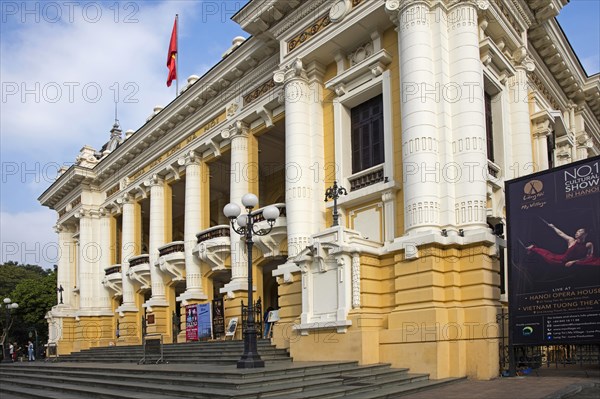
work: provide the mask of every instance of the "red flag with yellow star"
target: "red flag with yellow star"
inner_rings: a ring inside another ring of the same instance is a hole
[[[168,52],[167,63],[166,65],[169,71],[168,76],[167,82],[167,86],[170,87],[172,83],[172,81],[177,79],[176,62],[177,64],[177,51],[178,53],[177,44],[177,16],[176,16],[173,28]]]

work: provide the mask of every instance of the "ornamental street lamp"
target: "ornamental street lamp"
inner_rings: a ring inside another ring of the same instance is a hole
[[[253,297],[252,260],[253,235],[263,236],[270,233],[279,214],[279,209],[274,206],[266,206],[263,211],[263,216],[269,225],[269,229],[255,229],[255,222],[251,214],[252,209],[258,204],[258,199],[255,194],[247,193],[242,198],[242,203],[246,210],[246,214],[240,214],[241,210],[239,206],[232,203],[227,204],[223,210],[226,217],[230,219],[232,229],[241,236],[244,236],[247,246],[248,272],[248,284],[247,289],[248,303],[244,342],[244,352],[237,364],[237,368],[255,368],[264,367],[264,362],[260,357],[257,350],[257,334],[255,326],[255,321]]]
[[[4,298],[3,303],[5,310],[4,338],[4,357],[2,361],[4,363],[12,362],[9,346],[10,346],[9,332],[11,325],[11,309],[17,309],[19,305],[16,303],[12,303],[12,300],[9,298]],[[16,350],[16,348],[13,349]]]
[[[333,222],[332,226],[339,226],[338,219],[339,215],[337,209],[337,199],[342,195],[346,195],[348,194],[346,189],[342,187],[337,185],[337,181],[334,181],[334,186],[327,188],[325,195],[325,202],[327,202],[329,198],[334,200],[333,215]]]
[[[57,286],[56,292],[60,294],[60,303],[58,304],[63,304],[63,294],[62,294],[64,290],[61,284],[58,288]]]

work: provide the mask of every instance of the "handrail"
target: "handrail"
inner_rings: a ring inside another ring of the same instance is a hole
[[[184,242],[182,241],[176,241],[169,243],[158,248],[159,252],[159,256],[164,256],[172,253],[179,252],[183,252],[185,251]]]
[[[116,273],[121,273],[121,264],[115,264],[117,265],[112,265],[104,269],[105,273],[106,276]]]
[[[150,260],[149,259],[149,255],[147,254],[141,254],[143,255],[139,255],[129,258],[129,266],[132,267],[147,263],[149,264]]]
[[[230,227],[227,225],[218,225],[202,231],[196,234],[197,240],[197,244],[214,238],[223,237],[230,237]]]

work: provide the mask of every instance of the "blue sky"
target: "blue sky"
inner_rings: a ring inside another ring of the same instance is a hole
[[[175,13],[180,15],[180,59],[179,76],[184,79],[191,74],[201,75],[219,60],[235,36],[249,36],[229,19],[246,1],[188,1],[97,1],[39,2],[3,1],[0,5],[0,79],[2,86],[0,109],[0,236],[2,261],[11,260],[50,266],[56,262],[56,236],[52,228],[56,221],[56,214],[38,203],[37,198],[53,182],[59,165],[71,165],[85,143],[97,149],[109,139],[109,132],[114,120],[114,102],[118,103],[120,124],[123,130],[140,128],[155,106],[168,104],[174,97],[175,89],[166,87],[166,55]],[[600,0],[572,0],[558,19],[589,75],[599,72]]]

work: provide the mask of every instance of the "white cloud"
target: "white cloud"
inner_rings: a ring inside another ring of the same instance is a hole
[[[102,17],[95,24],[85,20],[75,10],[73,22],[49,23],[42,19],[40,23],[30,22],[17,26],[17,30],[10,32],[11,40],[2,40],[2,54],[10,54],[10,57],[2,57],[1,70],[3,115],[0,128],[4,148],[14,151],[34,151],[43,149],[57,158],[71,158],[83,144],[89,144],[97,148],[107,141],[114,113],[114,100],[119,101],[119,116],[123,129],[138,129],[157,103],[167,104],[174,98],[174,89],[166,87],[166,55],[175,12],[195,7],[198,2],[158,3],[139,3],[139,11],[132,16],[140,22],[124,24],[122,11],[120,21],[115,23],[113,11],[105,9]]]
[[[56,213],[52,211],[41,209],[42,210],[31,212],[25,212],[13,214],[6,212],[0,212],[0,234],[2,262],[13,261],[20,263],[36,264],[46,268],[52,267],[57,261],[58,248],[57,243],[57,236],[51,227],[56,223]]]

